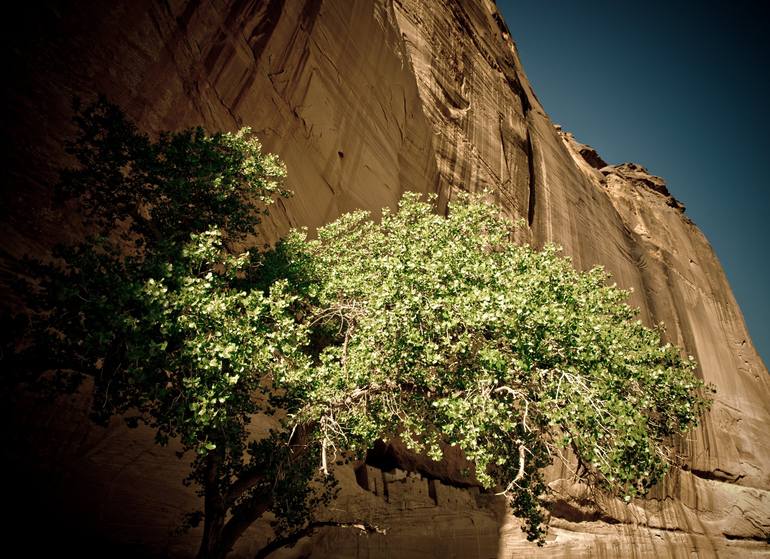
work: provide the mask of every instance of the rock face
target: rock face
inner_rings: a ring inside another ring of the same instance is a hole
[[[696,357],[702,377],[717,387],[716,403],[695,434],[680,444],[687,466],[673,473],[645,499],[626,506],[616,502],[592,503],[553,471],[555,496],[551,535],[543,549],[528,543],[499,498],[456,484],[449,465],[432,469],[409,463],[418,473],[367,466],[339,471],[344,490],[336,508],[340,518],[365,520],[388,528],[386,534],[365,535],[350,529],[326,529],[280,556],[345,557],[620,557],[758,556],[767,554],[770,523],[770,376],[754,348],[723,272],[709,244],[659,178],[635,164],[608,166],[594,150],[553,126],[530,87],[505,24],[492,1],[348,0],[93,1],[79,0],[64,8],[31,6],[10,37],[9,63],[17,79],[3,88],[14,141],[7,151],[9,175],[2,197],[2,280],[6,285],[14,273],[10,257],[39,252],[75,231],[76,225],[50,204],[54,170],[67,160],[60,146],[69,133],[70,97],[104,92],[149,132],[200,124],[211,130],[252,126],[267,147],[286,162],[295,196],[279,205],[262,228],[271,240],[297,225],[316,227],[351,209],[391,207],[404,191],[437,192],[442,205],[460,191],[494,188],[497,201],[509,214],[528,221],[520,241],[560,244],[578,267],[606,266],[621,287],[635,289],[632,299],[645,323],[666,322],[668,338]],[[104,431],[89,427],[82,412],[87,402],[73,401],[48,409],[31,408],[8,422],[25,427],[27,435],[14,437],[9,461],[31,479],[44,474],[51,512],[75,519],[71,525],[101,533],[104,545],[120,545],[136,554],[188,556],[194,553],[196,533],[182,536],[170,533],[181,513],[195,506],[196,496],[181,485],[185,467],[170,450],[153,447],[150,434],[114,425]],[[252,557],[269,530],[255,525],[235,553]]]

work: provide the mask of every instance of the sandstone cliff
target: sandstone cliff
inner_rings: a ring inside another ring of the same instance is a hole
[[[595,152],[553,126],[530,87],[505,24],[491,0],[428,2],[420,0],[222,0],[124,1],[108,3],[80,0],[65,7],[30,8],[14,33],[9,59],[16,80],[3,87],[13,140],[8,149],[10,175],[2,194],[2,249],[7,257],[39,252],[77,227],[49,203],[54,170],[65,160],[60,143],[68,135],[71,96],[106,92],[148,132],[200,124],[212,130],[252,126],[268,150],[278,153],[287,164],[294,197],[279,206],[263,229],[272,240],[294,225],[318,226],[351,209],[392,206],[404,191],[438,192],[443,204],[459,190],[494,188],[502,208],[528,222],[526,242],[558,242],[580,268],[603,264],[622,287],[631,287],[645,323],[665,322],[669,338],[697,357],[702,377],[718,387],[716,404],[697,432],[681,446],[688,466],[674,473],[646,499],[627,506],[612,502],[597,507],[554,476],[558,493],[549,543],[542,549],[529,544],[496,498],[456,484],[450,464],[432,465],[392,451],[401,468],[387,472],[372,466],[341,470],[344,491],[337,506],[340,517],[362,518],[389,528],[386,535],[363,535],[347,529],[328,529],[281,556],[344,557],[618,557],[752,556],[766,554],[770,522],[770,376],[754,349],[722,269],[708,243],[660,179],[634,164],[607,166]],[[195,537],[170,534],[181,513],[195,504],[195,496],[180,484],[184,469],[171,450],[154,447],[146,431],[129,431],[117,422],[108,430],[91,429],[82,412],[85,402],[72,401],[47,409],[31,408],[11,421],[27,429],[13,440],[11,463],[31,481],[43,475],[50,512],[74,519],[64,526],[99,531],[106,545],[119,544],[139,554],[185,556],[193,553]],[[252,556],[268,529],[257,525],[237,550],[239,556]],[[14,273],[6,257],[0,270],[5,284]]]

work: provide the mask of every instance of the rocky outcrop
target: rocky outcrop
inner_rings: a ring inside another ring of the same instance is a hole
[[[567,143],[573,152],[577,152],[588,165],[595,169],[601,169],[607,166],[607,164],[598,153],[595,148],[577,141],[571,132],[564,131],[560,125],[554,123],[554,128],[558,131],[563,140]]]
[[[590,500],[565,472],[554,471],[553,529],[545,548],[530,545],[499,499],[458,483],[451,464],[409,464],[419,475],[362,465],[340,469],[343,492],[334,509],[341,520],[363,520],[387,528],[385,534],[368,534],[346,528],[325,528],[282,556],[345,557],[489,557],[748,556],[766,554],[770,520],[770,376],[752,345],[741,314],[712,248],[659,178],[634,163],[607,167],[596,152],[553,126],[529,84],[509,33],[492,0],[429,2],[418,0],[317,0],[126,2],[79,1],[62,8],[37,8],[16,26],[10,62],[17,79],[3,87],[14,141],[8,151],[10,176],[2,195],[2,248],[5,256],[36,253],[77,230],[76,222],[50,204],[54,170],[66,161],[61,142],[69,133],[70,98],[104,92],[149,132],[200,124],[210,129],[232,129],[248,124],[287,164],[294,197],[280,204],[263,225],[263,235],[273,240],[296,224],[315,227],[350,209],[392,206],[404,191],[437,192],[442,205],[461,190],[479,191],[488,187],[506,212],[527,222],[519,241],[559,243],[578,267],[606,266],[620,286],[633,289],[632,301],[647,324],[665,321],[668,338],[698,358],[700,376],[717,387],[716,403],[695,434],[679,443],[687,467],[672,473],[647,499],[627,504]],[[193,553],[195,534],[175,535],[170,530],[197,497],[181,485],[185,467],[170,450],[155,447],[148,432],[125,429],[118,421],[104,431],[89,426],[82,411],[87,402],[77,400],[50,408],[28,407],[8,422],[25,428],[12,438],[10,461],[25,480],[49,479],[42,494],[52,502],[50,513],[78,520],[71,525],[103,534],[105,545],[120,544],[138,552],[184,556]],[[250,557],[270,529],[258,524],[248,533],[236,554]],[[3,259],[1,279],[7,284],[14,274],[11,258]]]
[[[613,175],[612,181],[624,183],[637,188],[647,188],[656,192],[664,197],[666,204],[684,213],[685,208],[683,204],[671,195],[664,180],[662,178],[649,174],[645,168],[635,163],[624,163],[619,165],[606,166],[600,169],[601,173],[606,176]],[[581,156],[585,157],[582,151]]]

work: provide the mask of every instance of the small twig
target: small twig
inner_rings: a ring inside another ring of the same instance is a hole
[[[514,485],[518,485],[518,482],[524,477],[525,471],[525,454],[527,451],[526,447],[521,443],[518,448],[519,452],[519,468],[516,476],[515,477],[502,492],[496,493],[496,495],[506,495],[510,492]]]
[[[327,452],[327,448],[332,447],[334,454],[332,461],[336,458],[337,449],[328,433],[330,430],[338,435],[347,442],[347,438],[344,432],[337,422],[331,417],[326,415],[321,418],[320,423],[321,430],[323,434],[322,445],[322,462],[321,469],[325,475],[329,475]]]
[[[288,443],[291,443],[291,439],[292,440],[298,425],[299,424],[295,424],[292,429],[292,430],[288,439]]]
[[[329,474],[327,463],[327,455],[326,451],[327,445],[327,438],[325,435],[322,442],[322,464],[321,469],[324,473],[327,477]]]
[[[524,414],[522,418],[522,425],[525,431],[530,432],[530,430],[526,423],[526,421],[528,414],[528,409],[529,401],[526,399],[524,399],[525,405],[525,409]]]

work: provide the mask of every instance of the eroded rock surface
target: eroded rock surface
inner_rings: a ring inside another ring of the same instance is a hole
[[[66,160],[61,141],[71,133],[69,99],[104,92],[149,132],[200,124],[211,130],[250,126],[287,164],[294,197],[280,204],[262,229],[273,240],[295,225],[316,227],[351,209],[391,207],[404,191],[437,192],[443,204],[459,190],[494,189],[498,201],[509,215],[527,220],[519,241],[559,243],[579,268],[605,265],[620,286],[635,289],[632,299],[645,323],[666,322],[668,338],[698,358],[702,377],[717,387],[716,403],[698,431],[680,445],[688,466],[671,474],[648,498],[627,506],[616,502],[594,503],[568,482],[566,472],[553,471],[556,494],[551,534],[543,549],[528,543],[500,500],[461,485],[454,464],[410,464],[417,473],[341,468],[343,492],[332,513],[344,520],[362,519],[388,528],[386,534],[364,534],[348,528],[328,528],[277,556],[348,557],[681,557],[700,556],[749,557],[767,554],[770,513],[770,376],[752,345],[741,314],[712,248],[661,180],[635,164],[607,166],[596,151],[554,127],[530,87],[510,35],[492,0],[456,1],[391,0],[148,1],[97,2],[81,0],[60,8],[35,8],[19,21],[9,57],[16,79],[3,87],[14,141],[8,150],[10,175],[2,194],[2,280],[6,285],[15,273],[10,256],[41,253],[58,240],[77,233],[77,224],[50,203],[54,170]],[[169,530],[198,499],[180,484],[186,469],[170,450],[154,447],[149,432],[128,430],[117,421],[105,431],[91,428],[82,411],[88,402],[77,400],[44,411],[32,406],[11,421],[26,428],[13,439],[10,463],[31,478],[54,475],[52,513],[77,518],[82,530],[100,532],[106,545],[120,544],[140,554],[192,555],[198,534],[178,535]],[[258,524],[241,543],[236,555],[251,557],[270,531]]]

